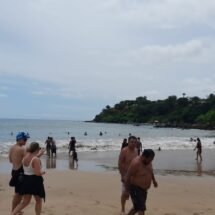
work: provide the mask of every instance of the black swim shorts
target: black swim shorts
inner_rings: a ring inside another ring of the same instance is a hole
[[[145,190],[140,187],[134,185],[130,185],[130,187],[129,192],[132,200],[133,206],[136,212],[141,211],[145,211],[146,209],[147,190]]]
[[[12,170],[11,175],[12,176],[10,181],[9,184],[11,187],[15,187],[15,193],[19,193],[21,184],[22,184],[23,180],[23,177],[24,171],[22,166],[20,169],[16,170]]]

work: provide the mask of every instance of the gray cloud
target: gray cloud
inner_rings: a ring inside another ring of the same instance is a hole
[[[183,0],[147,0],[143,1],[137,0],[92,0],[72,1],[42,0],[36,1],[31,0],[12,2],[6,1],[0,9],[0,57],[1,61],[0,70],[0,75],[13,77],[17,76],[56,85],[55,89],[33,89],[34,96],[46,96],[51,95],[75,98],[96,98],[105,99],[110,101],[125,98],[133,98],[140,95],[147,95],[152,98],[158,98],[173,94],[180,94],[184,86],[191,94],[204,95],[214,90],[213,85],[207,87],[193,83],[186,84],[186,80],[193,77],[200,82],[204,76],[211,77],[214,67],[213,54],[215,50],[214,30],[215,2],[211,0],[200,1],[192,0],[187,1]],[[210,29],[209,33],[199,30],[197,36],[192,26],[206,26]],[[208,85],[212,82],[203,82]]]

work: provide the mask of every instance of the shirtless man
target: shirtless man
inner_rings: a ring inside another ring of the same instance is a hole
[[[149,149],[145,149],[142,154],[142,155],[135,158],[132,162],[128,170],[126,181],[126,186],[129,190],[130,195],[133,203],[133,207],[128,214],[129,215],[133,215],[137,213],[139,215],[144,215],[145,213],[146,207],[147,191],[150,187],[151,186],[151,182],[153,182],[154,186],[155,187],[159,186],[158,185],[155,179],[152,166],[152,162],[154,158],[155,154],[153,150]]]
[[[136,147],[136,141],[137,141],[136,137],[132,136],[131,135],[128,139],[128,146],[122,149],[120,154],[119,157],[118,166],[121,177],[122,185],[121,204],[121,214],[125,214],[125,204],[129,197],[129,193],[125,186],[125,181],[128,169],[132,161],[138,154]]]
[[[20,173],[23,173],[24,171],[22,165],[22,161],[26,152],[26,150],[23,146],[26,144],[27,140],[29,137],[29,135],[23,132],[19,132],[16,136],[16,144],[11,147],[9,153],[9,160],[12,165],[12,174],[11,172],[12,177],[9,184],[14,187],[15,187],[15,194],[13,198],[12,205],[12,212],[16,206],[21,202],[22,198],[23,197],[18,194],[19,192],[20,186],[18,178]]]

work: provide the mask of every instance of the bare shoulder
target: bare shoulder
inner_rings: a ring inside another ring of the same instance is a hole
[[[41,161],[40,160],[38,157],[34,157],[32,161],[32,165],[35,165],[40,164]]]
[[[127,152],[127,147],[123,148],[121,151],[121,155],[125,155]]]
[[[136,166],[138,166],[139,162],[139,157],[137,157],[133,159],[131,163],[131,165]]]

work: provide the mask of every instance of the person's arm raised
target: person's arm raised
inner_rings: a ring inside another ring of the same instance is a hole
[[[42,156],[45,152],[46,151],[45,148],[44,148],[40,149],[40,150],[37,155],[38,158]]]

